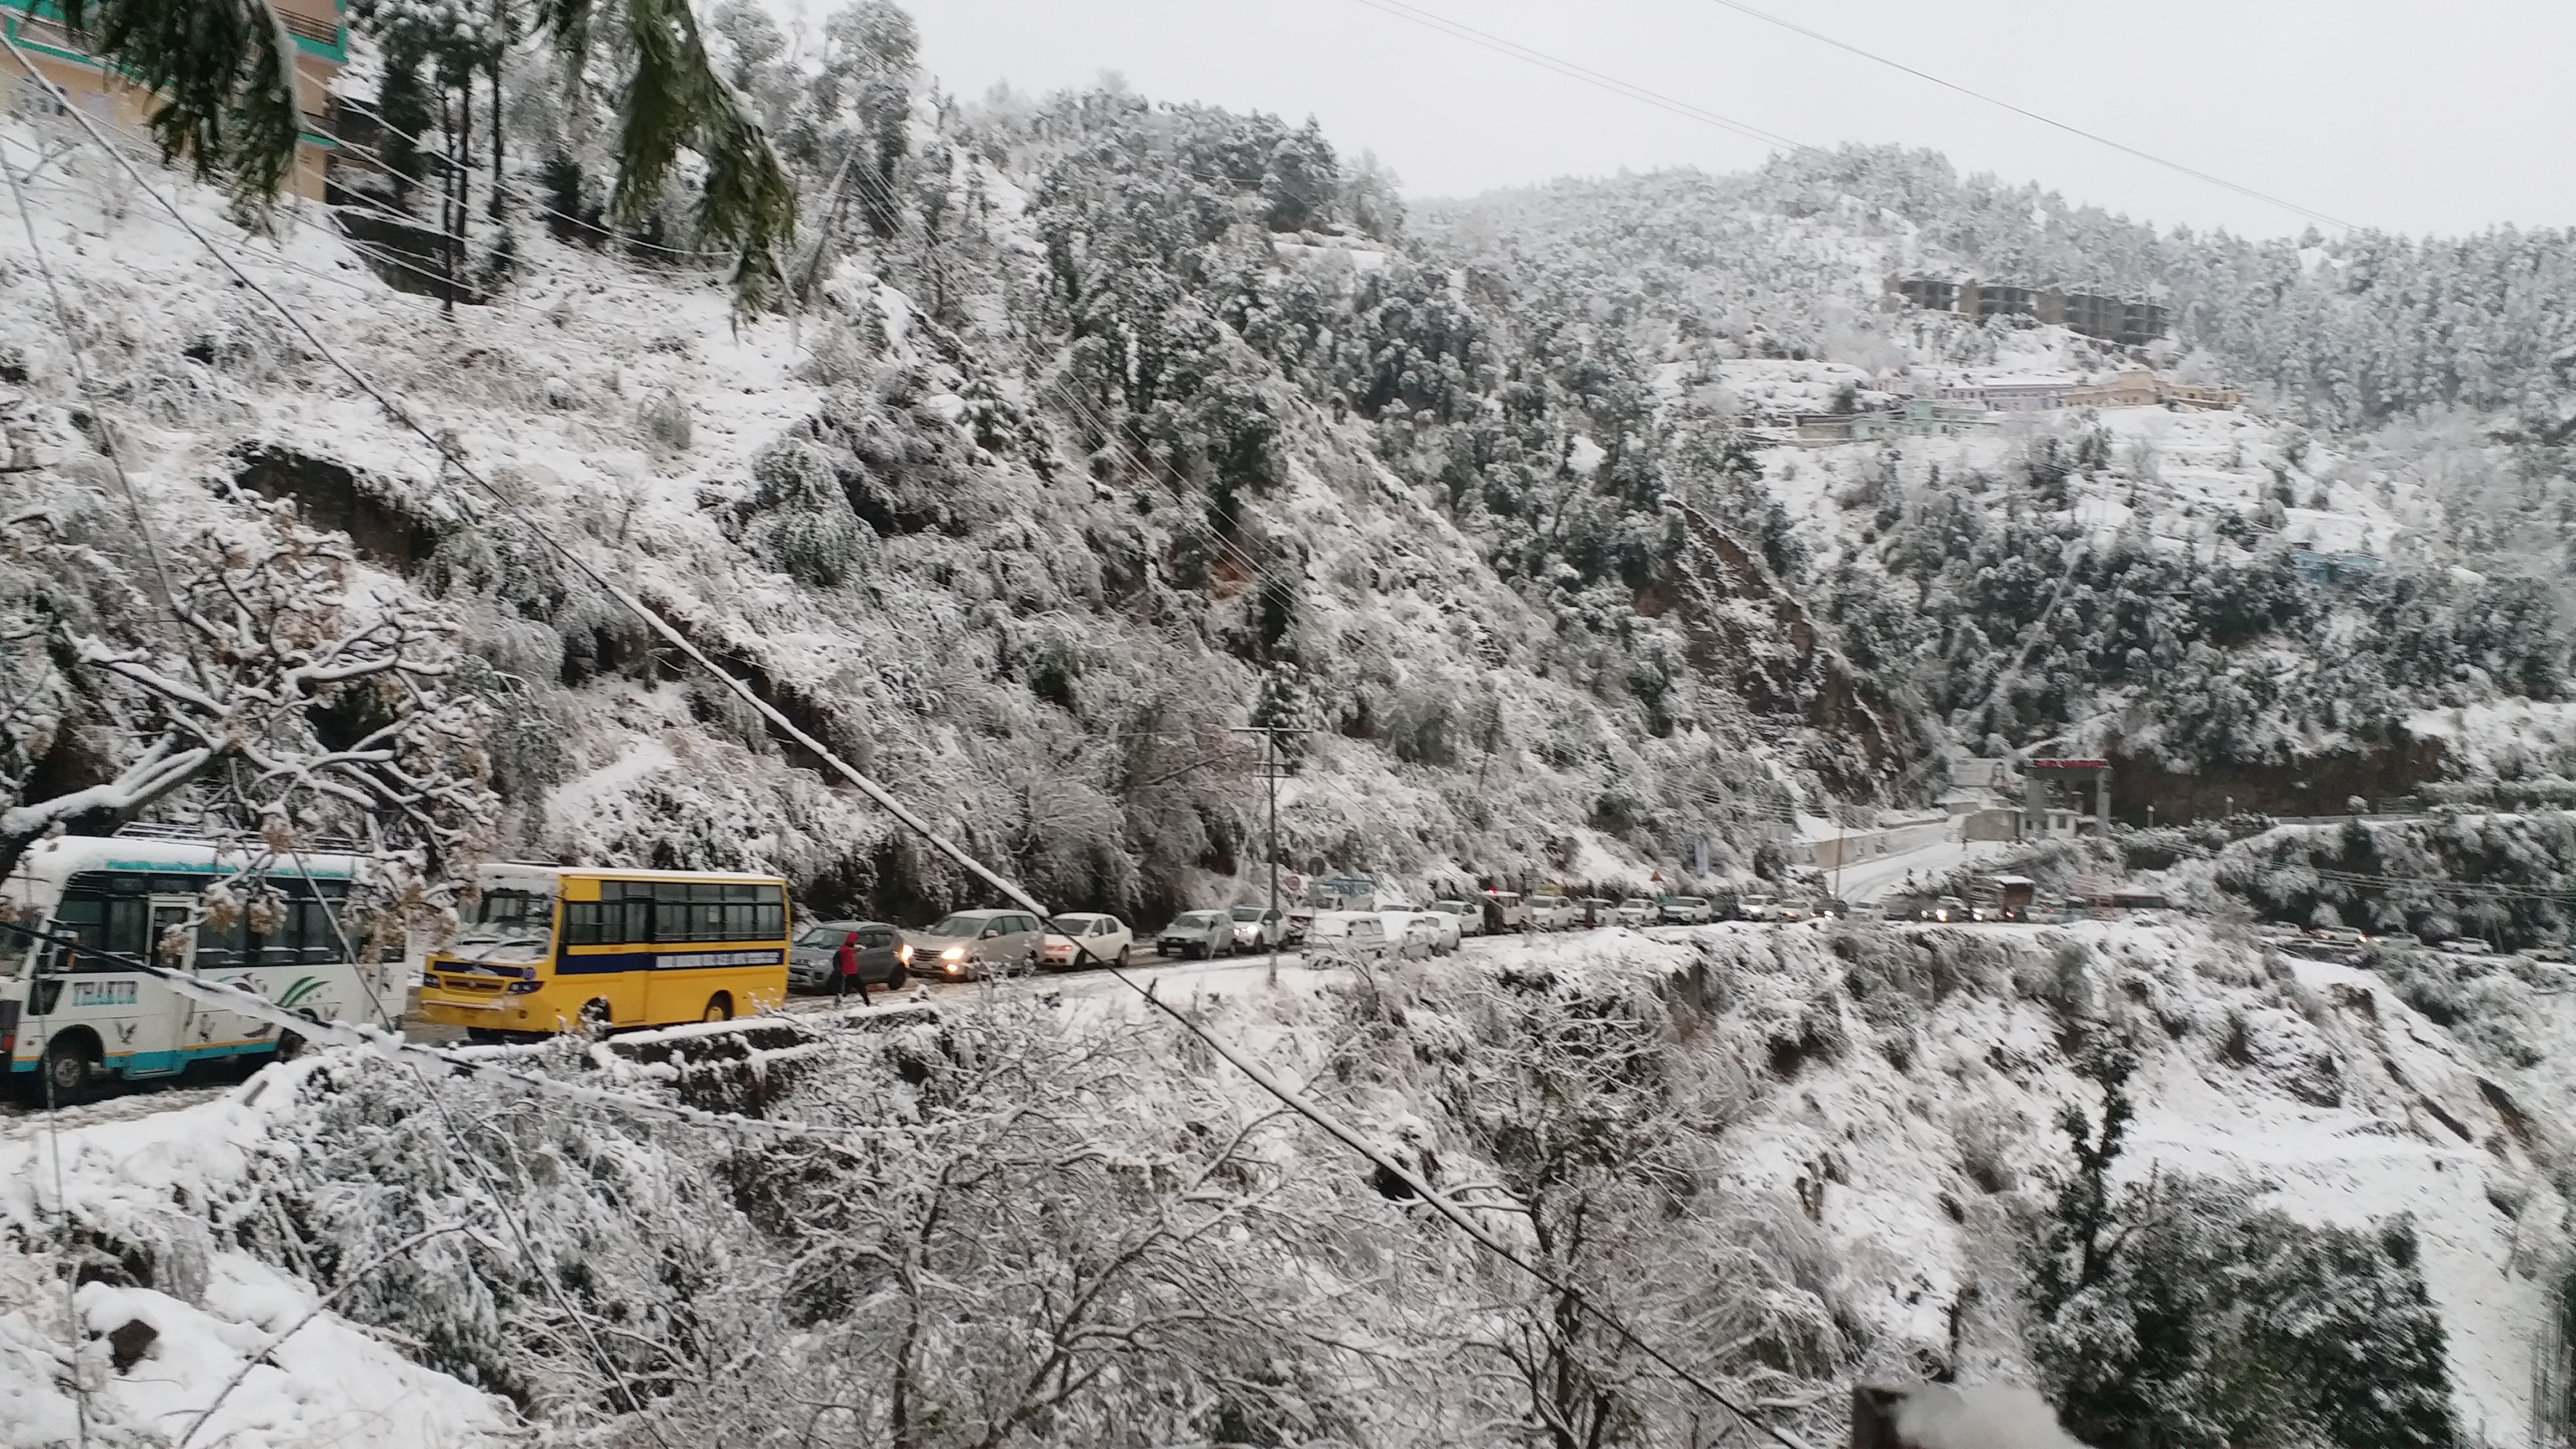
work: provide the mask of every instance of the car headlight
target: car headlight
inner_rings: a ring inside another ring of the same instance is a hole
[[[962,960],[966,953],[966,948],[961,945],[948,947],[940,953],[940,960],[947,962],[956,962]]]
[[[908,965],[914,956],[913,948],[908,942],[898,945],[896,952],[898,960]]]

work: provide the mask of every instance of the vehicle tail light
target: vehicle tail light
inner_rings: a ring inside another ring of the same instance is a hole
[[[0,1001],[0,1059],[5,1059],[14,1055],[22,1007],[18,1001]]]

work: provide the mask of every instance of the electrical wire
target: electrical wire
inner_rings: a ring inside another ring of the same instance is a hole
[[[2360,230],[2355,224],[2068,123],[1894,59],[1735,0],[1711,0],[1714,4],[1816,41],[2107,148],[2344,231]],[[1381,0],[1360,0],[1375,5]]]
[[[1556,57],[1397,0],[1355,0],[1362,5],[1573,79],[1757,142],[1789,150],[1830,155],[1824,148],[1813,146]]]
[[[680,629],[574,552],[554,531],[543,528],[448,442],[418,422],[226,255],[92,126],[90,118],[76,110],[72,114],[99,147],[125,168],[138,187],[173,216],[248,289],[279,314],[322,358],[436,451],[447,465],[491,498],[548,548],[786,736],[807,750],[937,851],[1052,927],[1055,914],[930,825],[876,781],[854,767],[713,660]],[[1238,1069],[1264,1091],[1406,1186],[1433,1210],[1488,1252],[1523,1271],[1694,1390],[1787,1449],[1807,1449],[1803,1442],[1692,1372],[1579,1290],[1518,1253],[1406,1167],[1321,1106],[1283,1083],[1116,964],[1103,960],[1072,934],[1077,949]],[[13,37],[0,29],[0,44],[32,75],[37,71]],[[184,986],[211,993],[215,986],[189,979]],[[261,998],[233,993],[272,1011]]]

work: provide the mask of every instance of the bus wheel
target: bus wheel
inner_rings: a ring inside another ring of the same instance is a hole
[[[49,1095],[53,1105],[69,1105],[82,1100],[89,1093],[91,1076],[95,1065],[95,1051],[75,1033],[67,1033],[55,1038],[48,1046],[41,1068],[43,1075],[36,1085],[36,1100],[42,1104]]]
[[[578,1014],[579,1029],[586,1034],[603,1037],[609,1031],[612,1020],[611,1008],[604,999],[593,999],[582,1006]]]
[[[280,1032],[273,1059],[282,1062],[292,1061],[302,1056],[309,1047],[308,1038],[297,1032],[290,1030]],[[299,1013],[309,1020],[319,1020],[308,1013]]]
[[[706,1007],[702,1020],[706,1022],[730,1021],[734,1015],[731,996],[727,993],[718,993],[711,997]]]

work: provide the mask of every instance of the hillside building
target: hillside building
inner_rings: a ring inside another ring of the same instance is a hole
[[[1817,445],[1909,437],[1955,436],[1995,426],[1994,413],[1981,403],[1966,403],[1936,398],[1917,397],[1905,399],[1899,407],[1851,413],[1801,413],[1795,418],[1796,442]]]
[[[2150,369],[2138,367],[2124,369],[2106,381],[2096,382],[2088,379],[2065,390],[2063,405],[2069,407],[2116,407],[2151,406],[2161,401],[2161,388],[2155,373]]]
[[[2078,334],[2122,346],[2141,346],[2168,333],[2169,311],[2155,301],[2084,292],[2071,292],[2058,287],[2035,288],[2018,282],[1893,276],[1886,279],[1885,291],[1891,310],[1909,308],[1957,313],[1982,319],[2026,315],[2045,325],[2061,325]]]
[[[2024,840],[2073,838],[2081,834],[2108,836],[2110,829],[2110,763],[2105,759],[2034,759],[2026,762],[2022,775],[2024,794],[2022,827]],[[2088,786],[2091,797],[2089,813],[2084,806]]]
[[[109,68],[83,48],[62,23],[60,9],[49,0],[0,0],[0,20],[45,81],[40,86],[9,61],[14,106],[22,113],[55,114],[74,106],[100,124],[130,133],[140,132],[155,109],[152,95]],[[328,119],[331,82],[348,61],[344,0],[270,0],[296,45],[297,100],[305,121],[290,185],[297,196],[322,199],[327,159],[334,145]]]

